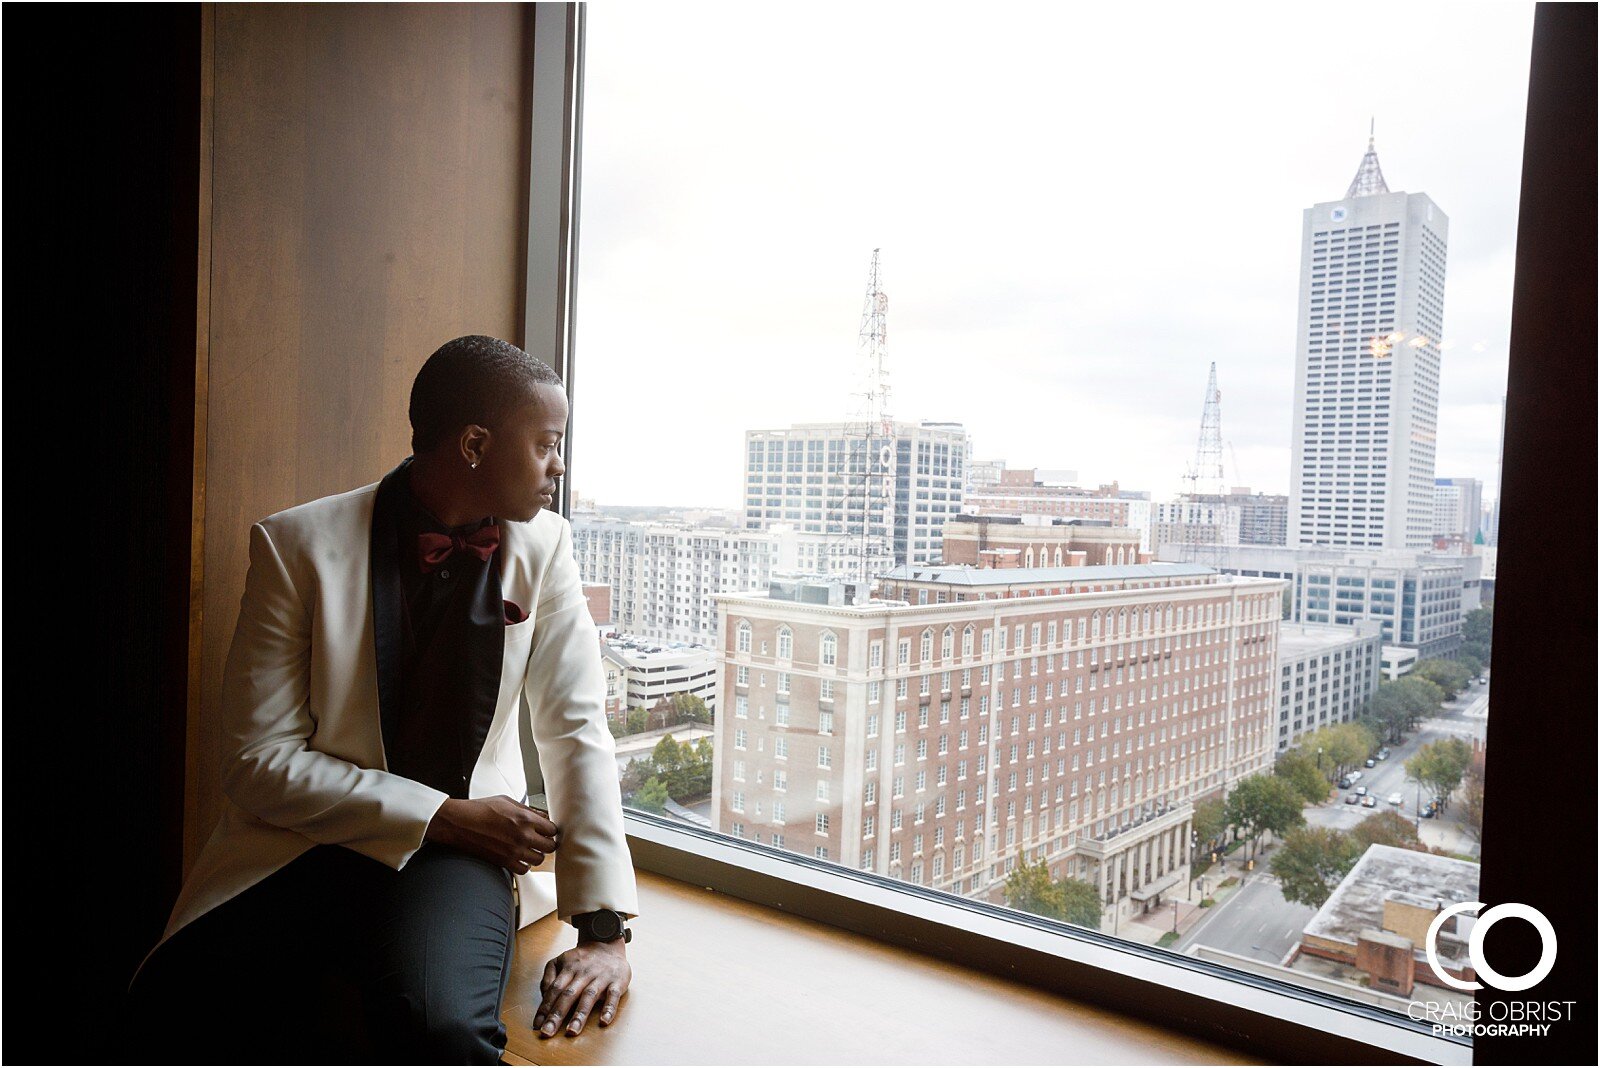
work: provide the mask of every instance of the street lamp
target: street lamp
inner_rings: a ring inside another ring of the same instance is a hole
[[[1178,904],[1175,900],[1173,903],[1174,915],[1174,920],[1173,933],[1178,934],[1178,919],[1179,915]]]
[[[1317,764],[1319,772],[1322,770],[1324,748],[1320,745],[1317,750]]]

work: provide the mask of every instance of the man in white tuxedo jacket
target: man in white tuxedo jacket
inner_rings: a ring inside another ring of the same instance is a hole
[[[612,1023],[631,979],[623,921],[637,912],[635,881],[624,834],[613,743],[604,718],[604,676],[566,519],[551,509],[568,409],[560,379],[546,364],[497,339],[471,335],[443,345],[419,371],[410,399],[414,454],[375,484],[278,512],[250,529],[250,566],[222,689],[225,811],[183,886],[162,941],[141,966],[132,993],[146,1037],[169,1054],[224,1037],[273,1059],[360,1057],[440,1063],[498,1063],[506,1041],[499,1018],[516,928],[551,909],[579,928],[579,945],[548,963],[535,1025],[543,1035],[578,1034],[591,1016]],[[547,799],[548,817],[523,801],[530,791]],[[536,752],[525,752],[518,720],[524,715]]]

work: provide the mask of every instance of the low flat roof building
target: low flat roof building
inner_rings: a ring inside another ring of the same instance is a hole
[[[1415,982],[1439,988],[1448,996],[1455,992],[1440,981],[1428,960],[1425,943],[1429,926],[1440,912],[1457,903],[1479,900],[1480,865],[1452,857],[1376,844],[1363,855],[1305,927],[1297,953],[1343,964],[1366,974],[1372,987],[1402,997],[1411,997]],[[1453,979],[1476,981],[1467,948],[1475,916],[1459,912],[1444,922],[1435,941],[1440,962]],[[1437,1000],[1442,994],[1432,989],[1426,997]]]

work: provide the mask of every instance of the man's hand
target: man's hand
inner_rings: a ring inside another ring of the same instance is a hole
[[[447,799],[437,811],[427,829],[425,838],[475,855],[506,868],[516,874],[522,874],[541,864],[546,855],[555,851],[559,844],[559,829],[545,815],[506,796],[502,795],[483,799]]]
[[[553,1036],[564,1026],[568,1037],[579,1035],[598,1003],[600,1026],[608,1026],[616,1019],[622,997],[631,983],[631,967],[626,958],[624,941],[620,937],[611,941],[582,943],[552,959],[545,967],[541,983],[542,1000],[532,1023],[544,1038]]]

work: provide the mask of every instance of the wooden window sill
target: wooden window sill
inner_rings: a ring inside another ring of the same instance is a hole
[[[616,1024],[607,1029],[591,1023],[579,1037],[543,1039],[531,1029],[543,966],[550,957],[575,944],[575,932],[552,915],[520,931],[502,1015],[509,1033],[506,1064],[678,1063],[815,1064],[848,1063],[1051,1063],[1230,1064],[1261,1063],[1224,1046],[1052,993],[648,872],[638,872],[641,917],[630,923],[636,933],[628,953],[636,975]]]

